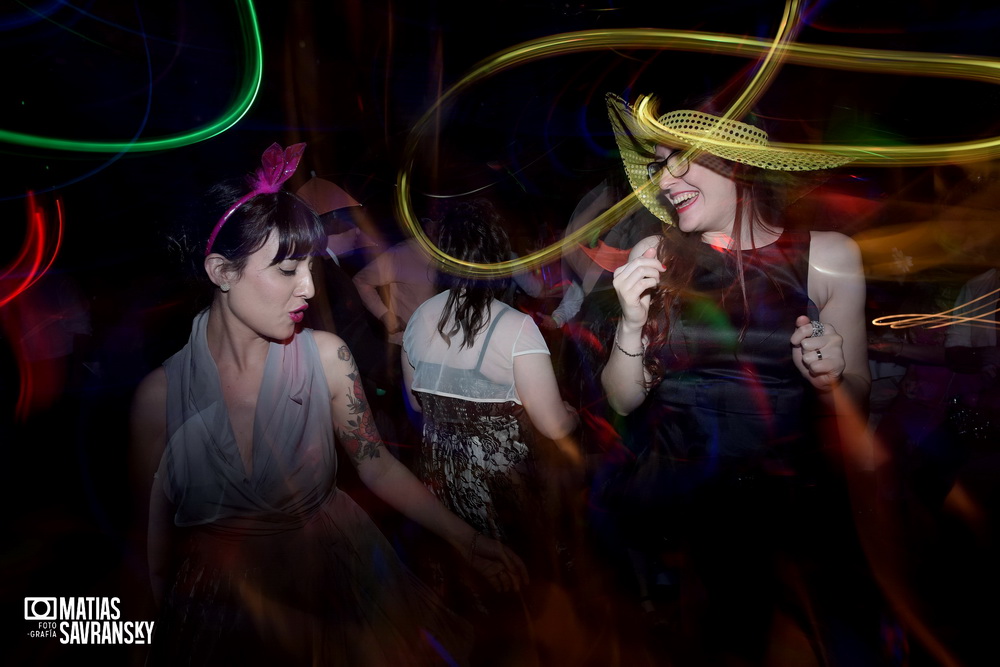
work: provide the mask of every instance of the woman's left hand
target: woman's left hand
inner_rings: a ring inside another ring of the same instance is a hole
[[[794,363],[801,373],[813,386],[822,391],[830,391],[839,384],[846,367],[843,349],[843,339],[830,323],[814,321],[805,316],[801,316],[796,319],[796,328],[790,339]]]
[[[515,592],[528,582],[528,576],[526,568],[520,557],[499,541],[480,534],[471,542],[469,550],[464,554],[471,566],[483,576],[498,592]]]

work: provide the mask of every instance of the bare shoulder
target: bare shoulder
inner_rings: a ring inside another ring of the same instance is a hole
[[[330,368],[345,362],[351,362],[353,358],[349,349],[343,339],[335,334],[326,331],[314,330],[312,334],[322,361],[325,367]]]
[[[851,238],[839,232],[831,231],[811,231],[810,264],[821,271],[828,272],[858,271],[861,267],[861,254],[858,244]]]
[[[821,232],[813,231],[811,235],[811,243],[809,261],[809,295],[822,311],[829,303],[863,305],[865,281],[860,250],[856,242],[843,234],[831,231]]]
[[[167,419],[167,397],[168,383],[165,369],[161,366],[150,373],[139,383],[133,397],[130,416],[130,456],[133,466],[139,466],[142,471],[143,479],[148,479],[156,469],[166,445]]]
[[[658,235],[646,237],[637,242],[630,252],[629,257],[630,261],[640,256],[650,248],[658,246],[662,238],[662,237]]]
[[[133,424],[138,421],[147,423],[154,421],[166,424],[167,377],[165,369],[161,366],[152,371],[139,383],[133,396],[131,412]]]
[[[353,385],[358,369],[352,354],[349,348],[342,338],[332,333],[324,331],[313,331],[313,336],[317,346],[331,396],[336,397],[341,395]]]

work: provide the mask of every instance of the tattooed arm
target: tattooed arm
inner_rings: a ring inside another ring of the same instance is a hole
[[[526,571],[520,559],[500,543],[485,537],[474,540],[475,531],[458,517],[446,509],[415,476],[384,447],[363,390],[360,374],[349,349],[339,337],[325,332],[314,331],[313,335],[317,343],[331,393],[333,424],[338,439],[358,471],[360,479],[381,499],[424,527],[442,537],[469,559],[471,564],[501,590],[516,589],[526,580]],[[475,554],[469,553],[475,541]]]

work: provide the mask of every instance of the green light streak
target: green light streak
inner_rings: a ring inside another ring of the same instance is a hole
[[[258,23],[252,0],[237,0],[236,5],[242,39],[246,50],[246,65],[236,102],[221,116],[213,122],[193,130],[163,137],[124,142],[96,141],[85,141],[20,133],[0,129],[0,142],[53,150],[72,152],[97,153],[143,152],[173,149],[203,141],[222,133],[237,123],[251,107],[259,91],[263,73],[263,51]]]

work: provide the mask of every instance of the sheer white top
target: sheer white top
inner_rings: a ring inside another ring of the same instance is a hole
[[[424,302],[411,316],[403,337],[403,348],[414,371],[411,389],[415,392],[423,392],[481,402],[497,402],[512,401],[521,404],[514,383],[513,358],[526,354],[550,354],[547,346],[537,326],[529,316],[495,299],[490,306],[490,316],[485,329],[478,334],[473,346],[460,349],[462,338],[461,332],[453,336],[450,346],[438,330],[437,325],[449,294],[447,290]],[[449,331],[454,321],[452,316],[444,330]]]

